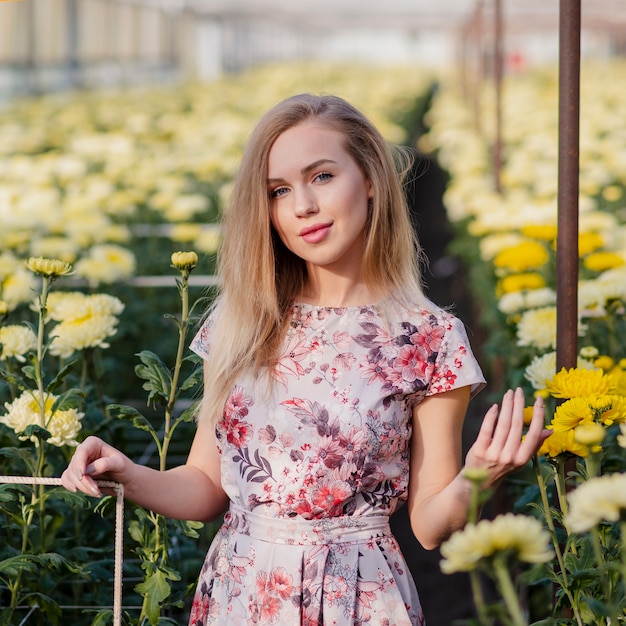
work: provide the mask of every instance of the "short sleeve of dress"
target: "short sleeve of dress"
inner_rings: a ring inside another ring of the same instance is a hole
[[[446,315],[444,319],[445,333],[435,361],[431,379],[426,394],[428,396],[466,386],[470,387],[472,398],[487,384],[479,364],[472,351],[465,327],[461,320],[451,315]]]
[[[214,319],[214,315],[210,315],[205,319],[200,328],[190,343],[190,349],[199,356],[205,360],[209,358],[211,343],[212,331]]]

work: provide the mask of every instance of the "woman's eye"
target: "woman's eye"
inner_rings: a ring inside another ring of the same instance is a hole
[[[326,180],[330,179],[333,177],[331,173],[327,172],[320,172],[315,178],[316,181],[318,181],[322,182]]]
[[[287,189],[284,187],[279,187],[270,191],[270,198],[275,198],[280,196],[287,192]]]

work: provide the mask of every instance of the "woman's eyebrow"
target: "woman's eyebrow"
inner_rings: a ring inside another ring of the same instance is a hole
[[[304,167],[300,171],[301,175],[305,175],[311,171],[322,165],[329,163],[332,164],[336,164],[336,161],[328,158],[322,158]],[[274,184],[284,182],[284,178],[267,178],[267,184]]]

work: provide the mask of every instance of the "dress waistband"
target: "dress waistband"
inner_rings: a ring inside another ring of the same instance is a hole
[[[345,516],[308,520],[301,518],[283,518],[266,516],[246,509],[232,502],[224,520],[225,525],[228,529],[248,535],[258,540],[273,543],[293,545],[317,545],[367,541],[373,538],[391,535],[389,516]]]

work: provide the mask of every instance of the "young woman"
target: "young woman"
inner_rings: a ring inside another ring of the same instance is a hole
[[[466,523],[471,486],[461,473],[461,429],[469,400],[485,383],[460,321],[427,300],[420,287],[419,250],[409,220],[396,161],[383,137],[361,113],[338,97],[298,95],[279,103],[263,117],[248,142],[225,219],[219,269],[222,285],[220,297],[190,347],[205,359],[205,391],[187,464],[162,472],[141,466],[102,441],[90,436],[78,448],[62,479],[66,488],[99,496],[95,477],[123,482],[128,499],[169,517],[209,521],[228,511],[201,570],[190,624],[372,625],[407,626],[425,624],[417,592],[389,526],[389,515],[406,502],[415,536],[427,548],[433,548]],[[465,468],[484,468],[490,488],[509,472],[526,464],[548,434],[543,428],[543,408],[538,400],[528,432],[522,438],[524,397],[518,389],[488,410],[476,441],[466,456]]]

